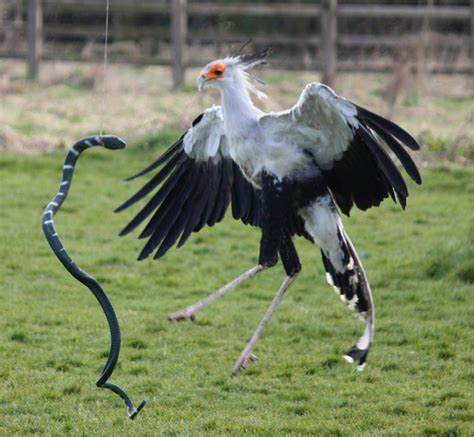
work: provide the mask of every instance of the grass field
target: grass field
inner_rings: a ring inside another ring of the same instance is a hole
[[[346,308],[325,282],[318,249],[307,242],[297,241],[304,269],[270,323],[255,351],[260,359],[235,379],[229,377],[232,367],[284,276],[281,265],[255,278],[203,312],[196,323],[169,323],[165,316],[197,300],[256,263],[259,232],[229,219],[192,237],[183,249],[170,251],[163,261],[135,262],[141,243],[133,237],[115,237],[132,213],[117,216],[111,212],[142,183],[122,184],[121,179],[144,167],[158,152],[137,147],[120,152],[88,151],[79,163],[71,194],[55,221],[64,243],[79,265],[100,279],[116,308],[124,334],[121,360],[111,380],[126,389],[137,404],[145,396],[151,402],[134,422],[128,420],[121,399],[94,385],[107,356],[109,338],[103,314],[90,292],[66,273],[45,242],[40,227],[41,210],[57,190],[64,153],[35,156],[0,154],[1,188],[0,388],[0,435],[122,435],[126,436],[255,434],[260,435],[393,435],[466,436],[474,434],[474,312],[472,304],[474,285],[473,169],[438,167],[423,172],[424,185],[412,186],[406,213],[389,203],[365,213],[357,212],[345,222],[370,278],[377,308],[376,338],[365,372],[359,373],[342,359],[342,354],[357,340],[364,327]]]

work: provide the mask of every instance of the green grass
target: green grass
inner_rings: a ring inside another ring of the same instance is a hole
[[[365,213],[357,212],[345,222],[371,280],[377,308],[376,338],[366,371],[358,373],[340,357],[360,336],[364,326],[347,310],[325,282],[318,249],[305,241],[297,241],[304,269],[270,323],[255,351],[260,359],[235,379],[228,377],[235,360],[255,328],[284,275],[280,265],[255,278],[203,312],[196,323],[168,323],[166,315],[196,301],[256,263],[259,232],[229,219],[192,237],[183,249],[170,251],[163,261],[138,263],[134,260],[143,242],[133,237],[117,238],[117,233],[135,211],[116,216],[112,211],[143,183],[123,184],[120,180],[145,166],[157,152],[146,148],[118,152],[88,151],[79,164],[71,193],[55,222],[68,251],[82,268],[96,276],[109,294],[121,321],[123,346],[120,362],[111,380],[126,389],[136,403],[146,396],[151,402],[134,422],[128,420],[120,398],[94,385],[107,356],[109,338],[104,317],[91,293],[66,273],[45,242],[40,227],[41,210],[58,189],[63,153],[35,157],[0,154],[1,185],[0,392],[0,435],[205,435],[241,434],[274,435],[411,435],[444,436],[472,435],[474,431],[473,271],[474,247],[472,169],[436,169],[424,171],[424,186],[412,186],[406,213],[389,203]]]

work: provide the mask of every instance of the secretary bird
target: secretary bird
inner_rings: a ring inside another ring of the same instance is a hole
[[[347,215],[354,205],[363,211],[378,205],[389,196],[405,208],[408,191],[402,176],[387,152],[389,150],[398,158],[410,177],[420,185],[421,179],[417,167],[403,146],[416,151],[420,147],[410,134],[395,124],[335,94],[332,89],[320,82],[306,85],[298,101],[292,108],[279,112],[265,113],[253,104],[250,95],[265,96],[254,84],[247,70],[265,62],[268,49],[254,54],[230,57],[214,61],[205,66],[197,80],[198,90],[213,86],[221,92],[221,106],[211,106],[196,118],[187,132],[153,163],[129,180],[139,177],[161,168],[140,190],[115,211],[122,211],[155,191],[146,205],[119,234],[126,235],[151,216],[138,238],[149,238],[137,260],[143,260],[155,251],[154,259],[161,258],[177,240],[180,248],[193,232],[222,221],[230,203],[234,219],[261,229],[260,250],[258,264],[203,300],[170,316],[170,320],[194,320],[198,312],[248,279],[276,264],[279,256],[287,275],[257,329],[234,366],[232,376],[254,359],[253,348],[277,306],[302,268],[292,240],[295,235],[304,237],[320,247],[327,280],[343,301],[366,321],[365,332],[344,357],[350,363],[358,362],[358,371],[365,367],[374,332],[374,306],[369,284],[360,260],[350,239],[344,229],[338,210]]]

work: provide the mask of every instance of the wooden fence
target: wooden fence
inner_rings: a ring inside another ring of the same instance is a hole
[[[402,20],[416,19],[470,23],[470,32],[450,40],[455,45],[469,47],[470,57],[467,64],[457,65],[451,69],[466,72],[471,68],[473,50],[474,2],[469,6],[434,6],[431,1],[425,6],[395,5],[370,5],[338,4],[337,0],[322,0],[317,3],[228,3],[179,0],[110,0],[112,15],[119,13],[122,17],[139,13],[153,15],[169,15],[169,29],[152,26],[127,26],[125,21],[117,20],[111,28],[111,37],[115,39],[145,36],[153,38],[154,34],[169,35],[170,53],[168,59],[138,59],[144,62],[171,64],[173,70],[174,86],[179,87],[183,85],[186,66],[194,64],[187,55],[189,41],[209,41],[214,37],[205,32],[196,32],[191,39],[188,24],[191,17],[245,16],[262,18],[267,17],[301,19],[313,18],[319,20],[319,33],[309,35],[290,35],[280,34],[269,36],[259,35],[252,39],[255,45],[271,45],[304,46],[318,51],[319,67],[322,71],[323,81],[329,84],[334,82],[336,71],[344,66],[344,62],[338,58],[338,48],[361,48],[374,46],[399,47],[407,40],[401,35],[384,36],[343,34],[338,33],[338,22],[346,18],[375,19],[391,18]],[[28,12],[10,21],[3,18],[2,26],[13,25],[27,30],[27,56],[29,77],[37,79],[45,34],[50,37],[78,37],[86,35],[101,38],[104,34],[104,25],[96,22],[86,26],[43,24],[44,11],[60,11],[78,15],[97,14],[103,17],[105,10],[105,0],[2,0],[0,18],[7,16],[8,9],[21,4]],[[219,34],[218,39],[223,43],[242,41],[246,37],[230,33]],[[10,53],[0,53],[6,57]]]

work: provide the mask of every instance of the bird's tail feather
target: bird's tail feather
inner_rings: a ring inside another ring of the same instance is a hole
[[[369,284],[362,265],[358,256],[350,239],[343,229],[339,228],[338,236],[344,257],[343,265],[345,266],[342,271],[335,268],[326,254],[322,251],[323,262],[326,272],[327,281],[331,285],[348,307],[356,311],[360,317],[366,321],[366,327],[364,333],[357,343],[345,354],[344,358],[350,363],[359,362],[358,370],[363,370],[365,366],[368,353],[372,342],[374,331],[374,319],[375,315],[373,301]]]

